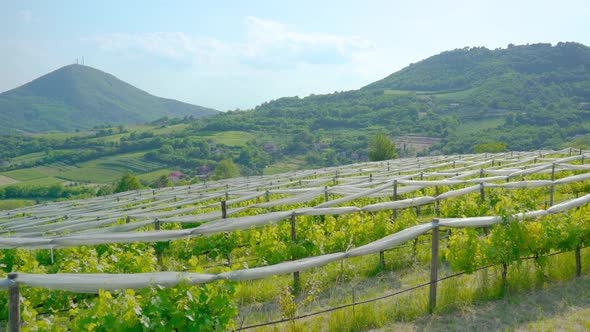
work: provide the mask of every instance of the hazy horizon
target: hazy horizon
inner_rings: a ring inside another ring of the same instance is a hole
[[[525,1],[514,3],[506,1],[486,2],[452,1],[443,3],[426,1],[398,4],[385,1],[371,1],[361,4],[331,1],[318,4],[308,1],[286,4],[262,1],[236,4],[228,2],[212,4],[185,2],[168,3],[163,1],[118,3],[113,1],[98,3],[24,1],[0,4],[1,35],[0,46],[4,61],[0,62],[0,91],[7,91],[84,57],[85,64],[111,74],[151,94],[225,111],[238,108],[247,109],[278,97],[327,93],[358,88],[380,79],[410,64],[447,50],[466,47],[482,46],[493,49],[511,44],[569,41],[590,45],[590,4],[583,1],[565,1],[557,3],[546,1]]]

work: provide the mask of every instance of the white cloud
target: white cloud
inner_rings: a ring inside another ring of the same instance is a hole
[[[126,33],[118,33],[95,36],[87,39],[94,42],[102,50],[124,54],[130,56],[151,55],[174,61],[197,64],[222,65],[233,64],[249,66],[255,69],[293,68],[303,64],[312,65],[329,65],[347,63],[351,61],[358,52],[366,52],[376,48],[372,42],[353,36],[346,36],[331,34],[299,32],[279,22],[261,19],[254,17],[245,18],[246,34],[244,41],[232,43],[216,39],[192,36],[182,32],[157,32],[132,34]]]
[[[316,94],[359,88],[383,77],[385,73],[401,68],[392,58],[391,54],[398,54],[400,50],[393,50],[376,46],[372,41],[351,35],[301,31],[284,23],[247,16],[244,21],[243,38],[233,42],[212,38],[200,37],[181,32],[121,33],[105,34],[84,39],[101,50],[117,57],[115,62],[120,64],[122,56],[131,59],[133,64],[138,64],[134,70],[146,67],[138,63],[156,61],[157,65],[135,82],[131,79],[131,83],[160,95],[215,107],[219,109],[250,108],[262,102],[284,96]],[[162,76],[167,80],[172,76],[182,84],[162,84]],[[139,77],[136,72],[126,77]],[[125,68],[130,74],[132,69]]]
[[[21,21],[26,24],[28,24],[32,22],[33,18],[33,14],[31,10],[21,10],[18,12],[18,16]]]

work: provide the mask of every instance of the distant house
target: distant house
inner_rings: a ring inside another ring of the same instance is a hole
[[[182,179],[183,175],[180,171],[171,171],[169,175],[169,179],[172,183],[176,183],[180,181]]]

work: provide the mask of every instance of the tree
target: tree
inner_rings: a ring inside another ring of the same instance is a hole
[[[224,159],[217,164],[214,171],[213,180],[225,179],[227,178],[238,177],[240,174],[238,166],[230,159]]]
[[[143,188],[143,187],[137,178],[131,174],[125,174],[119,181],[116,186],[114,192],[116,193],[139,189]]]
[[[374,161],[389,160],[397,157],[396,146],[388,137],[383,134],[379,133],[374,136],[369,140],[368,149],[369,160]]]
[[[152,187],[158,188],[171,187],[174,185],[170,180],[168,176],[169,175],[163,174],[165,175],[162,175],[151,184]]]

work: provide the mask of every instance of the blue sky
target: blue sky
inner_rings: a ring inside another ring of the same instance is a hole
[[[222,110],[251,108],[261,103],[284,96],[318,94],[359,88],[384,77],[412,63],[443,51],[467,46],[504,47],[509,43],[518,44],[541,42],[576,41],[590,46],[590,0],[535,1],[453,1],[306,1],[17,1],[0,1],[0,91],[6,91],[83,57],[86,64],[115,75],[119,78],[153,94]]]

